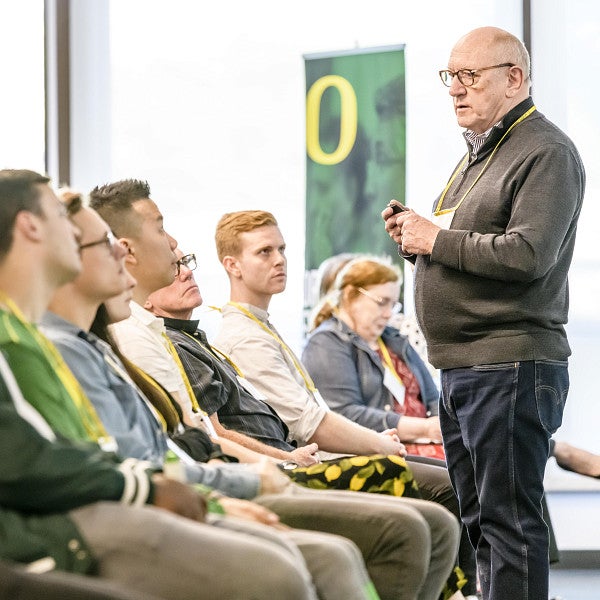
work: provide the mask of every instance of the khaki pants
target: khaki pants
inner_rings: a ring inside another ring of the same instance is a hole
[[[436,503],[420,500],[359,492],[324,490],[312,490],[292,484],[284,494],[260,496],[254,500],[278,513],[283,522],[295,527],[336,533],[353,541],[361,551],[369,574],[382,600],[435,600],[439,595],[455,564],[459,537],[459,522],[448,510]]]
[[[226,517],[209,517],[209,524],[198,523],[150,506],[137,508],[110,502],[101,502],[69,512],[99,562],[99,576],[123,584],[130,588],[170,600],[215,599],[273,600],[278,597],[293,600],[314,600],[318,597],[329,600],[355,599],[362,600],[368,598],[369,581],[360,553],[352,543],[340,537],[323,533],[293,531],[281,533],[273,528]]]

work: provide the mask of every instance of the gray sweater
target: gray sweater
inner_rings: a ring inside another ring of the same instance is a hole
[[[583,199],[585,184],[584,168],[576,148],[568,137],[541,114],[536,111],[515,127],[500,146],[484,172],[455,213],[450,229],[439,231],[431,256],[417,256],[415,275],[415,301],[417,316],[427,341],[430,361],[437,368],[443,369],[524,360],[564,360],[571,354],[564,327],[568,313],[568,286],[567,275],[573,253],[577,222]],[[502,126],[493,130],[479,154],[453,182],[444,199],[443,209],[455,206],[481,171],[488,157],[508,127],[534,105],[529,98],[517,106],[504,117]]]

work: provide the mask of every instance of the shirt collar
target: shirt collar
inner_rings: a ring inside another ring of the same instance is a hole
[[[204,334],[203,330],[198,330],[199,320],[179,319],[172,318],[168,317],[164,317],[163,320],[166,327],[172,329],[183,331],[190,334],[194,334],[198,332]]]
[[[463,134],[471,150],[471,153],[475,155],[479,152],[480,148],[485,144],[491,133],[494,128],[502,128],[502,120],[500,120],[486,131],[480,134],[478,134],[471,130],[466,130]]]
[[[268,312],[260,308],[255,306],[248,303],[244,303],[238,302],[239,305],[245,308],[260,320],[264,322],[268,322],[269,314]],[[229,303],[222,308],[223,313],[233,311],[240,312],[236,307]]]
[[[473,148],[472,144],[468,136],[477,136],[484,138],[481,144],[477,148],[472,150],[471,154],[477,154],[483,145],[492,140],[490,143],[495,143],[500,139],[504,131],[508,128],[520,117],[533,106],[533,100],[530,96],[520,103],[503,116],[502,119],[485,132],[481,134],[476,134],[469,130],[465,131],[463,135],[470,149]]]
[[[97,350],[103,353],[108,351],[112,353],[112,350],[108,344],[93,333],[89,331],[85,331],[75,324],[48,310],[43,316],[41,320],[40,325],[49,329],[57,329],[63,332],[80,338],[88,342]]]
[[[164,332],[164,322],[162,318],[156,316],[152,313],[144,308],[136,302],[132,300],[130,303],[131,312],[133,317],[149,328],[154,330],[160,333]]]
[[[80,327],[58,315],[50,311],[46,311],[40,320],[40,324],[42,327],[55,328],[76,335],[83,331]]]

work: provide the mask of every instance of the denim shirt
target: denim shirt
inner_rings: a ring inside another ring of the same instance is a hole
[[[320,325],[309,337],[302,356],[302,360],[324,399],[333,410],[366,427],[379,431],[396,427],[401,416],[393,411],[393,400],[389,391],[384,385],[384,366],[378,354],[370,348],[364,339],[334,316]],[[387,327],[381,336],[387,348],[400,357],[414,374],[419,385],[421,400],[431,414],[437,414],[439,392],[426,366],[406,337],[395,328]]]
[[[167,435],[162,430],[136,388],[106,364],[102,351],[112,352],[106,344],[91,334],[87,334],[78,327],[53,313],[47,311],[42,319],[42,327],[45,334],[52,340],[79,381],[84,391],[92,403],[109,434],[116,438],[120,456],[147,460],[159,469],[162,465],[167,447]],[[188,457],[184,462],[188,483],[201,483],[236,498],[253,499],[260,491],[260,476],[248,465],[238,464],[208,465],[196,462]],[[119,364],[124,372],[125,368],[117,357],[113,355],[114,361]]]

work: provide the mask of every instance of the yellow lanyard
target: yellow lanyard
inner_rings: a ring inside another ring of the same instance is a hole
[[[457,168],[443,191],[433,214],[438,216],[450,213],[456,211],[460,206],[475,185],[484,173],[493,157],[501,144],[513,128],[523,121],[535,111],[537,107],[533,106],[511,125],[504,134],[494,148],[480,172],[459,201],[454,207],[447,209],[441,210],[444,199],[453,182],[460,172],[468,159],[468,152]]]
[[[199,405],[192,387],[176,349],[164,331],[162,334],[166,341],[169,351],[176,363],[179,371],[182,377],[192,405],[193,411],[202,417],[202,421],[206,430],[210,437],[217,439],[219,439],[213,424],[208,415]]]
[[[384,364],[399,382],[399,383],[403,385],[403,383],[401,378],[394,367],[390,354],[381,337],[379,337],[377,341],[378,345],[383,357]]]
[[[210,350],[230,365],[238,376],[243,378],[244,376],[241,370],[233,361],[230,357],[220,350],[214,347],[209,346]],[[201,347],[203,347],[203,345],[197,338],[185,331],[181,332],[195,342]]]
[[[168,336],[163,331],[162,335],[168,350],[175,362],[185,385],[193,410],[204,415],[206,414],[201,410],[190,382],[188,378],[177,351]]]
[[[58,350],[35,326],[28,322],[14,301],[5,294],[0,292],[0,300],[25,328],[35,341],[59,379],[76,408],[87,435],[102,447],[108,449],[113,449],[114,441],[107,433],[93,406],[87,397],[78,381],[68,367]]]
[[[295,368],[302,378],[307,389],[313,394],[317,393],[317,388],[312,380],[302,367],[292,351],[284,341],[269,327],[255,316],[254,314],[238,303],[234,302],[229,302],[228,304],[236,308],[254,321],[264,330],[279,343],[280,347],[287,353]]]

